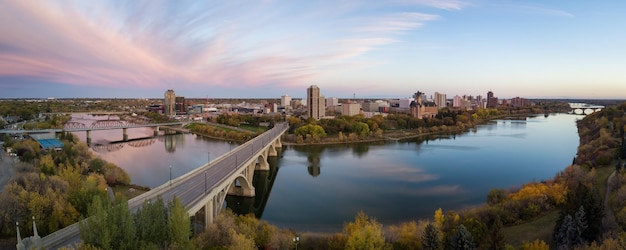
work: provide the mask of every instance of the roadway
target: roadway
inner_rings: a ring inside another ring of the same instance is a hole
[[[247,161],[266,146],[268,142],[273,142],[275,138],[282,135],[289,126],[284,123],[277,125],[272,129],[239,146],[227,154],[221,156],[211,162],[200,167],[184,175],[155,188],[150,191],[128,201],[128,207],[133,213],[139,209],[145,201],[155,201],[159,195],[166,203],[175,197],[179,198],[184,207],[189,207],[192,203],[218,186],[231,175],[236,173],[243,165]],[[55,249],[79,242],[80,238],[78,223],[72,225],[62,229],[47,236],[42,239],[43,244],[46,249]]]

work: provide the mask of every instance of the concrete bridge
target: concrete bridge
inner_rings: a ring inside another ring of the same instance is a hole
[[[155,201],[159,195],[166,202],[171,200],[175,197],[179,198],[191,217],[204,216],[204,226],[210,225],[224,206],[226,196],[231,195],[247,197],[254,197],[257,193],[253,184],[254,170],[270,170],[267,159],[278,154],[277,148],[282,148],[281,137],[287,130],[289,126],[285,123],[279,123],[273,128],[212,161],[182,176],[168,182],[128,201],[128,207],[133,212],[137,211],[145,201]],[[43,245],[47,249],[54,249],[80,242],[79,222],[69,226],[42,238]]]
[[[161,128],[178,132],[188,132],[187,130],[173,126],[183,126],[191,122],[179,122],[157,123],[140,123],[142,124],[130,123],[119,120],[100,120],[88,126],[82,123],[76,122],[69,122],[61,129],[46,129],[32,130],[10,129],[6,129],[0,130],[0,134],[32,134],[51,133],[74,132],[80,132],[85,131],[87,143],[91,145],[91,131],[100,130],[106,130],[121,129],[123,141],[128,141],[128,134],[127,129],[132,128],[152,127],[154,130],[154,135],[158,135]]]
[[[589,104],[585,103],[569,103],[571,110],[572,113],[580,115],[588,115],[595,112],[599,111],[605,108],[605,106]]]

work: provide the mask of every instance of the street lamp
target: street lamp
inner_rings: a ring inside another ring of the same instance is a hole
[[[297,237],[293,238],[293,242],[295,243],[295,249],[297,250],[297,247],[300,239],[299,236],[295,236]]]
[[[206,194],[207,186],[207,172],[205,169],[204,174],[204,181],[205,179],[204,191]]]

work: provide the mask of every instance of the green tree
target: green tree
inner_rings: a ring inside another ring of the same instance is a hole
[[[596,188],[591,188],[580,182],[573,192],[568,192],[566,201],[561,211],[554,230],[554,238],[557,239],[557,233],[561,230],[563,221],[568,214],[571,217],[577,213],[582,206],[587,224],[587,226],[581,235],[585,242],[591,242],[595,240],[600,236],[602,228],[602,220],[604,216],[604,206]]]
[[[476,218],[471,217],[469,218],[468,218],[462,223],[471,235],[475,244],[476,247],[481,247],[481,245],[489,233],[489,229],[488,229],[486,224]]]
[[[502,189],[497,189],[495,188],[490,190],[487,196],[487,204],[491,206],[499,204],[505,200],[506,198],[506,191]]]
[[[450,238],[449,245],[449,249],[459,250],[463,249],[461,250],[475,249],[475,244],[472,236],[470,232],[462,225],[461,224],[458,228],[457,232],[454,236]]]
[[[295,130],[295,134],[301,136],[306,139],[309,135],[310,136],[314,139],[318,139],[324,137],[326,137],[326,133],[322,126],[312,124],[308,124],[308,125],[303,126]]]
[[[187,212],[178,198],[174,197],[173,201],[170,201],[169,206],[168,231],[168,235],[170,240],[169,245],[169,249],[188,249],[192,246],[190,241],[191,233],[191,229],[190,220]]]
[[[493,250],[505,249],[506,243],[502,230],[503,225],[499,215],[497,215],[494,220],[493,222],[490,230],[489,241],[488,249]]]
[[[357,122],[353,124],[352,127],[353,132],[357,134],[360,138],[363,138],[370,134],[370,129],[368,125],[365,123],[361,122]]]
[[[424,233],[422,237],[422,248],[425,250],[437,250],[441,249],[441,242],[439,238],[439,232],[438,230],[433,224],[429,223],[426,227]]]
[[[135,219],[135,223],[138,239],[137,239],[141,245],[152,244],[161,248],[167,247],[167,243],[169,240],[169,235],[166,229],[168,220],[167,213],[167,209],[160,195],[154,202],[145,201],[142,206],[134,215]]]

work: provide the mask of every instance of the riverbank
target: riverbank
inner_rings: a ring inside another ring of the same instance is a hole
[[[436,135],[452,135],[464,133],[476,128],[476,126],[488,124],[496,120],[511,120],[518,121],[525,120],[529,117],[534,117],[546,114],[530,113],[525,113],[523,114],[504,114],[495,116],[489,119],[484,120],[459,126],[448,126],[444,125],[435,127],[412,129],[388,130],[383,132],[382,136],[378,138],[373,138],[369,137],[364,139],[352,140],[345,138],[343,140],[338,137],[329,137],[323,138],[318,141],[310,141],[296,142],[295,135],[291,134],[286,136],[282,142],[285,145],[297,146],[312,145],[330,145],[341,144],[366,143],[396,141],[411,139],[425,136]]]

